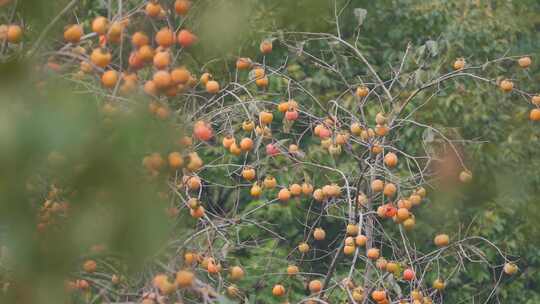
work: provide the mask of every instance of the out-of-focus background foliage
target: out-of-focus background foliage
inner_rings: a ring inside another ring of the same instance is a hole
[[[170,232],[188,236],[194,220],[176,221],[184,224],[173,226],[163,211],[168,207],[167,199],[156,194],[160,192],[156,182],[145,180],[138,160],[157,148],[172,151],[177,147],[166,146],[182,136],[181,123],[175,133],[156,122],[139,123],[144,111],[135,109],[130,116],[106,122],[96,106],[101,100],[91,92],[78,92],[75,84],[60,79],[43,87],[33,70],[61,42],[63,25],[78,21],[87,25],[93,17],[106,12],[107,1],[83,0],[52,29],[33,58],[26,58],[26,45],[12,55],[1,58],[0,75],[0,242],[5,245],[0,261],[0,267],[7,265],[16,272],[12,274],[20,283],[18,292],[25,300],[16,303],[59,303],[65,277],[80,265],[80,256],[100,255],[88,249],[96,243],[103,244],[128,260],[128,267],[120,272],[137,273],[136,280],[144,277],[149,258],[157,254]],[[467,165],[474,173],[474,182],[458,193],[445,192],[444,184],[430,190],[429,206],[421,211],[417,229],[411,235],[421,247],[437,231],[484,236],[519,258],[520,273],[506,282],[500,291],[502,303],[540,303],[540,232],[538,226],[540,219],[540,158],[539,127],[527,121],[527,106],[515,96],[510,97],[456,81],[414,116],[417,121],[445,128],[455,128],[461,137],[481,142],[464,144]],[[343,39],[351,39],[359,31],[359,45],[385,79],[391,76],[391,66],[397,66],[410,42],[417,58],[424,58],[429,65],[445,67],[440,72],[448,71],[457,56],[478,64],[506,55],[533,55],[532,68],[517,71],[516,64],[501,65],[499,74],[512,70],[517,77],[514,81],[528,91],[540,91],[540,73],[537,54],[540,49],[540,2],[533,0],[510,1],[502,0],[364,0],[339,0],[338,9],[346,5],[339,24]],[[266,0],[202,1],[200,19],[196,21],[201,42],[192,53],[194,62],[202,62],[241,55],[255,57],[259,42],[273,31],[336,32],[333,1],[317,0]],[[56,181],[63,184],[70,180],[63,193],[53,194],[54,200],[70,202],[69,212],[72,216],[55,220],[67,222],[67,228],[44,239],[36,233],[35,212],[47,197],[34,194],[49,192]],[[22,0],[16,13],[27,28],[23,44],[31,46],[43,29],[69,1],[38,1]],[[494,284],[487,270],[473,267],[449,283],[445,293],[447,303],[468,303],[487,286]],[[336,94],[331,80],[323,71],[305,70],[300,59],[289,63],[290,73],[324,100]],[[239,261],[254,271],[269,271],[266,265],[258,265],[257,251],[238,253]],[[294,215],[284,216],[270,207],[265,218],[282,227],[294,226]],[[402,139],[412,154],[423,133],[412,131]],[[222,60],[211,62],[213,72],[226,78],[230,69]],[[365,67],[356,63],[346,66],[349,77],[366,74]],[[278,46],[272,58],[282,58],[287,49]],[[283,231],[287,236],[298,237],[303,231]],[[357,8],[366,10],[367,14],[360,21]],[[269,295],[261,295],[257,300],[273,301]],[[45,176],[53,167],[55,176]],[[2,11],[1,18],[8,18],[9,13]]]

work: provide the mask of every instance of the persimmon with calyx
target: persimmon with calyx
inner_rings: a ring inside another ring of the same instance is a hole
[[[168,88],[172,85],[172,81],[171,76],[167,71],[161,70],[154,73],[153,78],[152,80],[155,85],[157,89],[163,89]]]
[[[537,105],[535,106],[540,106],[540,95],[535,95],[531,97],[531,100],[532,104]]]
[[[253,131],[255,127],[255,123],[253,121],[247,120],[242,123],[242,129],[247,132],[249,132]]]
[[[324,240],[326,236],[326,232],[321,228],[316,228],[313,233],[313,235],[314,239],[319,241]]]
[[[371,295],[372,299],[378,302],[380,302],[386,300],[386,292],[383,290],[374,290]]]
[[[181,47],[186,48],[187,48],[191,46],[195,43],[196,43],[198,39],[196,35],[185,29],[184,29],[179,32],[177,36],[177,40]]]
[[[355,244],[358,246],[365,246],[365,243],[366,245],[368,239],[367,236],[363,235],[359,235],[355,237]]]

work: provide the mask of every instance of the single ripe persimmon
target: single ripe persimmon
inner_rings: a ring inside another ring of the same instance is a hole
[[[245,152],[252,150],[254,145],[253,140],[250,138],[243,138],[240,142],[240,149]]]
[[[299,273],[299,267],[295,265],[289,265],[287,268],[287,273],[289,276],[293,276]]]
[[[252,64],[251,59],[247,58],[238,58],[236,62],[236,68],[239,70],[247,70],[251,68]]]
[[[260,46],[260,50],[262,54],[266,55],[271,53],[273,49],[272,41],[270,40],[265,40],[261,42]]]
[[[319,280],[311,280],[308,285],[308,289],[309,289],[311,293],[317,293],[321,291],[322,289],[322,282]]]
[[[150,17],[155,18],[160,16],[162,10],[163,10],[160,4],[156,1],[149,1],[146,6],[145,9],[146,14]]]
[[[540,121],[540,109],[536,108],[534,109],[532,109],[529,114],[529,119],[532,121]]]
[[[206,91],[211,94],[215,94],[219,92],[220,88],[220,86],[218,82],[214,80],[211,80],[206,83]]]
[[[465,66],[465,59],[463,58],[457,58],[453,64],[454,71],[455,70],[462,70]]]
[[[286,291],[284,286],[280,284],[277,284],[273,287],[272,292],[273,296],[278,297],[283,297]]]
[[[111,61],[112,57],[110,53],[104,49],[100,48],[95,48],[92,52],[90,56],[90,59],[93,64],[101,68],[104,68],[108,66]]]
[[[264,88],[268,87],[269,83],[269,78],[266,76],[263,77],[258,79],[256,79],[255,84],[260,88]]]
[[[179,32],[177,36],[177,40],[181,47],[186,48],[187,48],[191,46],[195,43],[196,43],[198,39],[197,36],[190,32],[189,30],[184,29]]]
[[[507,93],[512,91],[514,86],[513,82],[511,80],[505,79],[506,80],[502,80],[499,85],[500,89],[504,92]]]
[[[223,138],[222,143],[223,147],[226,149],[230,149],[231,146],[234,142],[235,144],[235,138],[231,135],[227,135]]]
[[[434,280],[432,284],[433,288],[440,291],[441,290],[445,289],[446,285],[443,279],[438,278]]]
[[[242,129],[247,132],[249,132],[253,131],[255,127],[255,123],[254,122],[250,120],[247,120],[242,123]]]
[[[297,110],[293,109],[289,109],[285,114],[285,119],[289,120],[290,121],[294,121],[298,119],[299,118],[299,114]]]
[[[504,264],[503,269],[504,273],[508,275],[512,275],[518,272],[518,267],[515,263],[509,262],[508,262]]]
[[[83,270],[88,273],[93,273],[95,272],[97,268],[97,264],[96,261],[92,260],[88,260],[84,262],[83,266]]]
[[[304,182],[302,185],[302,193],[307,196],[311,195],[313,193],[314,189],[313,185],[307,182]]]
[[[287,202],[290,199],[291,195],[290,191],[286,188],[282,188],[278,193],[278,199],[283,202]]]
[[[98,16],[92,21],[91,28],[93,32],[99,35],[104,35],[107,33],[108,27],[109,22],[107,18],[102,16]]]
[[[189,80],[191,76],[191,75],[190,71],[185,68],[176,68],[171,71],[171,75],[172,79],[175,84],[186,84]]]
[[[531,100],[532,104],[537,105],[535,106],[540,106],[540,95],[535,95],[531,97]]]
[[[78,24],[76,24],[68,26],[64,33],[64,39],[65,41],[71,43],[75,43],[73,44],[80,42],[81,39],[84,34],[82,26]]]
[[[262,188],[258,183],[254,183],[251,188],[250,191],[250,195],[254,197],[259,197],[262,193]]]
[[[233,266],[230,270],[230,276],[231,280],[236,281],[241,280],[245,275],[245,273],[243,269],[239,266]]]
[[[273,114],[270,112],[265,111],[261,111],[259,114],[259,120],[261,124],[266,125],[271,124],[273,120]]]
[[[178,169],[182,167],[184,162],[183,157],[180,152],[171,152],[168,156],[169,166],[174,169]]]
[[[316,228],[313,233],[313,235],[314,239],[319,241],[324,240],[326,236],[326,232],[321,228]]]
[[[147,45],[150,43],[149,37],[144,33],[139,31],[134,33],[131,38],[132,44],[137,48]]]
[[[383,194],[387,197],[391,198],[394,197],[397,191],[397,187],[392,183],[386,183],[384,186],[383,190]]]
[[[396,166],[398,162],[398,158],[396,154],[392,152],[390,152],[385,155],[384,160],[385,165],[391,168],[395,167]]]
[[[154,58],[155,53],[153,48],[149,45],[142,45],[137,51],[139,58],[145,62],[149,62],[153,60]]]
[[[242,177],[246,180],[250,181],[256,178],[256,172],[254,168],[250,167],[247,167],[242,170]]]
[[[354,224],[348,224],[346,227],[346,234],[350,236],[355,236],[359,233],[359,229],[358,225]]]
[[[362,98],[366,97],[369,93],[369,89],[365,86],[359,86],[356,90],[356,96],[360,98]]]
[[[164,27],[157,32],[155,36],[155,42],[161,47],[166,49],[172,46],[175,42],[175,36],[173,32],[168,28]]]
[[[266,176],[263,182],[263,186],[268,189],[272,189],[276,187],[277,185],[277,180],[272,176]]]
[[[355,237],[355,244],[358,246],[365,246],[365,245],[367,242],[367,237],[364,235],[359,235]]]
[[[195,209],[190,209],[190,213],[192,217],[196,218],[200,218],[204,216],[205,212],[205,210],[203,206],[200,206]]]
[[[171,74],[164,70],[160,70],[156,72],[155,72],[152,80],[155,85],[157,89],[164,89],[170,87],[172,84]]]
[[[302,194],[302,186],[298,184],[294,183],[289,186],[289,190],[292,196],[298,196]]]
[[[303,242],[298,245],[298,250],[302,253],[307,253],[309,251],[310,247],[307,243]]]
[[[372,299],[378,302],[380,302],[386,300],[386,291],[382,290],[374,290],[371,295]]]
[[[109,70],[105,72],[104,72],[101,78],[102,85],[106,88],[114,88],[116,85],[118,81],[118,75],[117,71],[113,70]]]
[[[519,66],[522,68],[527,68],[531,65],[532,61],[530,57],[528,56],[524,56],[526,57],[521,57],[518,61]]]
[[[145,93],[152,96],[156,96],[158,92],[158,90],[155,84],[152,80],[148,80],[144,85],[143,89]],[[157,108],[156,109],[157,111]]]
[[[187,15],[191,7],[191,1],[187,0],[176,0],[175,3],[174,8],[175,6],[175,11],[178,15],[183,16]]]
[[[343,252],[344,254],[349,256],[350,255],[354,254],[354,253],[356,249],[357,248],[353,245],[345,245],[343,248]]]
[[[374,192],[379,192],[383,191],[384,187],[384,183],[383,181],[379,179],[376,179],[372,181],[371,186],[371,190]]]
[[[206,123],[203,121],[197,121],[194,125],[193,133],[194,137],[200,140],[205,141],[209,141],[213,136],[213,131],[210,125]]]
[[[119,22],[115,22],[111,24],[107,33],[107,41],[111,42],[112,43],[120,43],[121,40],[123,36],[123,32],[126,24],[120,21]]]
[[[377,260],[380,256],[380,250],[376,248],[371,248],[367,250],[367,257],[372,260]]]
[[[176,273],[175,283],[177,284],[179,288],[186,288],[192,286],[195,276],[193,272],[185,270],[181,270]]]
[[[408,268],[404,270],[403,275],[403,279],[406,281],[411,281],[413,280],[415,276],[415,272],[410,268]]]
[[[450,241],[450,239],[448,235],[446,234],[439,234],[434,238],[434,242],[437,247],[444,247],[449,245]]]

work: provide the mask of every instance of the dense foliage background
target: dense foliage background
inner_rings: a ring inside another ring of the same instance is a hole
[[[143,156],[151,146],[164,145],[165,139],[173,136],[156,124],[141,125],[136,118],[145,110],[136,111],[131,118],[112,122],[117,134],[112,140],[102,140],[110,129],[95,130],[92,121],[100,118],[94,106],[100,98],[73,83],[61,79],[49,88],[33,92],[33,68],[49,57],[49,52],[60,45],[62,28],[68,21],[53,26],[36,54],[19,53],[1,58],[0,73],[0,168],[0,224],[4,227],[0,241],[17,248],[17,256],[2,255],[1,266],[5,259],[13,259],[20,279],[28,285],[36,287],[26,303],[57,303],[54,296],[62,292],[53,282],[62,282],[83,250],[101,238],[120,255],[131,257],[124,273],[137,273],[143,278],[146,270],[155,266],[148,257],[159,256],[166,231],[188,236],[193,225],[192,218],[174,223],[164,221],[148,201],[165,206],[155,194],[161,186],[143,182],[134,176],[141,164],[126,163],[127,155]],[[432,0],[341,0],[336,2],[321,0],[240,0],[236,1],[199,1],[197,27],[201,42],[193,52],[192,65],[208,62],[217,78],[230,78],[230,69],[223,59],[240,55],[255,57],[261,40],[276,31],[323,32],[340,33],[344,39],[351,39],[360,32],[358,43],[384,78],[389,78],[406,51],[415,54],[405,66],[416,70],[415,60],[426,62],[426,73],[417,73],[415,81],[425,81],[451,68],[452,62],[459,57],[478,64],[507,55],[533,55],[533,66],[523,71],[514,64],[501,65],[494,75],[513,70],[524,90],[539,91],[540,71],[536,56],[540,47],[540,2],[533,0]],[[520,272],[517,276],[504,278],[505,283],[500,292],[500,303],[540,303],[540,231],[537,224],[540,219],[540,174],[540,127],[526,120],[528,110],[517,96],[502,95],[496,90],[457,80],[450,86],[446,86],[420,111],[413,114],[417,121],[452,130],[457,137],[475,140],[462,144],[467,164],[474,173],[474,182],[457,189],[434,183],[427,203],[418,216],[422,219],[410,236],[420,246],[430,244],[433,234],[440,229],[456,235],[478,235],[488,238],[519,259]],[[51,152],[61,150],[71,156],[60,162],[70,179],[75,174],[74,194],[81,202],[92,200],[96,188],[107,191],[109,200],[122,201],[115,213],[98,224],[86,221],[83,214],[101,211],[81,204],[82,218],[72,219],[71,235],[51,235],[52,252],[41,249],[30,224],[34,219],[27,197],[28,178],[51,164]],[[472,267],[449,282],[445,295],[446,303],[476,303],[475,298],[490,290],[483,287],[495,284],[486,269]],[[20,1],[18,12],[28,28],[24,43],[35,41],[43,28],[69,1]],[[338,94],[331,77],[323,70],[310,68],[301,56],[288,62],[288,72],[323,100],[330,100]],[[286,266],[286,261],[262,265],[260,256],[271,250],[278,257],[288,256],[288,247],[272,241],[233,254],[251,275],[276,272]],[[282,234],[293,243],[302,239],[303,227],[298,220],[305,217],[302,209],[267,208],[260,220],[285,229]],[[65,18],[88,25],[92,18],[107,11],[107,1],[82,0]],[[411,151],[419,149],[425,133],[413,128],[399,141]],[[335,62],[352,78],[367,74],[365,67],[354,61]],[[251,228],[237,230],[240,239],[264,237],[264,230]],[[249,301],[253,303],[270,303],[274,301],[269,294],[254,292]],[[306,47],[315,54],[325,54],[324,45],[313,43]],[[265,284],[274,284],[262,281],[245,283],[242,288],[260,288]],[[273,58],[282,58],[287,52],[285,47],[277,45]],[[326,227],[330,236],[343,227],[329,223]],[[335,7],[343,8],[338,25],[334,22]],[[217,148],[202,157],[211,159],[220,153]],[[288,180],[293,174],[285,169],[279,179]],[[84,168],[73,173],[80,159],[84,159]],[[261,202],[252,200],[246,208],[255,208]],[[298,283],[296,292],[303,295],[305,287]],[[177,125],[179,137],[183,124],[179,121]],[[141,150],[137,142],[143,142],[148,146]],[[321,264],[313,273],[328,266]]]

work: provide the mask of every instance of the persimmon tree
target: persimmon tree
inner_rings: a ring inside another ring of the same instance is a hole
[[[497,90],[501,100],[510,96],[531,110],[523,120],[540,121],[540,96],[523,90],[512,74],[499,75],[499,64],[515,64],[516,73],[532,64],[530,55],[503,56],[479,63],[473,58],[457,58],[446,65],[433,65],[428,56],[437,50],[434,40],[421,46],[408,45],[397,62],[390,62],[383,71],[374,66],[359,44],[360,30],[351,38],[344,38],[339,16],[344,10],[335,4],[334,33],[299,32],[280,30],[265,32],[256,58],[224,56],[204,63],[197,60],[196,45],[206,37],[198,35],[198,7],[203,1],[115,1],[104,15],[66,25],[58,47],[48,53],[43,69],[96,96],[101,115],[100,125],[106,126],[143,108],[147,114],[135,117],[164,127],[165,145],[144,145],[139,168],[130,168],[141,180],[155,186],[163,204],[156,206],[178,226],[141,272],[135,275],[119,272],[122,259],[98,244],[80,262],[65,284],[75,301],[118,303],[201,303],[233,301],[319,303],[444,303],[445,286],[472,264],[482,265],[494,283],[477,294],[487,303],[495,299],[504,277],[518,272],[516,261],[489,239],[465,231],[457,235],[443,230],[432,236],[430,251],[421,251],[409,235],[422,218],[416,215],[423,208],[430,208],[429,194],[440,188],[469,183],[475,177],[462,147],[476,143],[416,118],[426,105],[440,102],[447,90],[466,89]],[[45,235],[53,229],[62,229],[62,222],[50,218],[68,216],[69,206],[78,202],[65,202],[62,193],[77,191],[52,180],[37,213],[36,230]],[[0,30],[5,47],[14,49],[24,30],[13,22]],[[335,90],[324,92],[324,85],[308,76],[315,71],[324,73]],[[32,54],[42,47],[40,37],[27,51]],[[61,153],[48,155],[51,163],[63,159]],[[410,136],[412,132],[424,134],[422,138]],[[358,9],[359,20],[366,13]]]

